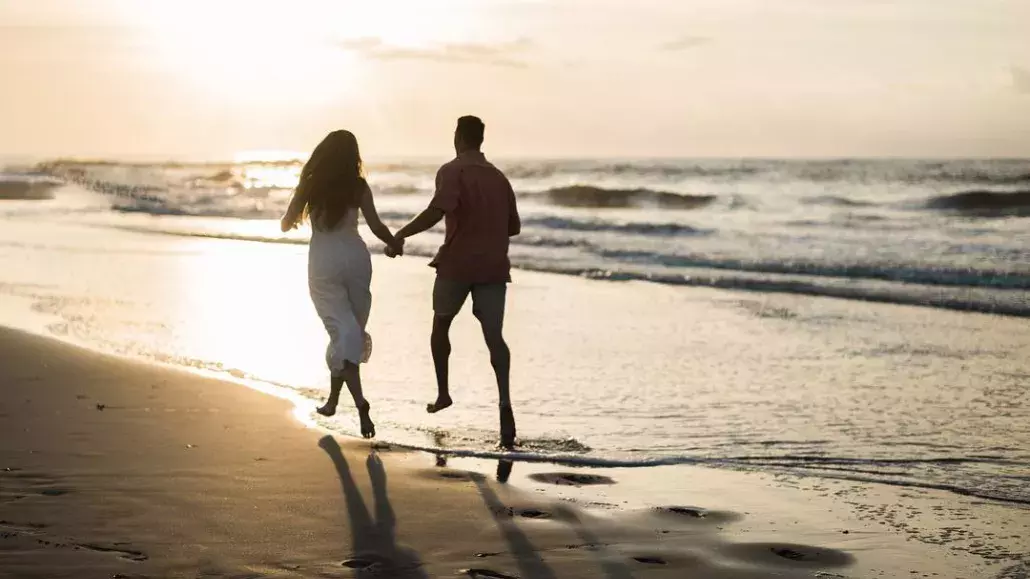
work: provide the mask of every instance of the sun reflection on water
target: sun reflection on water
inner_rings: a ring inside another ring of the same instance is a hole
[[[293,151],[285,151],[266,150],[262,151],[246,151],[237,153],[234,157],[235,166],[233,172],[235,179],[244,189],[291,189],[295,187],[299,179],[300,173],[306,154]]]

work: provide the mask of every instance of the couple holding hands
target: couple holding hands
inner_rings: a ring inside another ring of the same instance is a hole
[[[346,384],[359,413],[361,433],[364,438],[375,437],[375,427],[361,386],[360,365],[369,358],[372,342],[365,330],[371,308],[371,256],[358,231],[358,211],[374,235],[386,244],[386,254],[392,258],[403,254],[404,240],[445,221],[445,240],[430,265],[437,270],[432,299],[434,315],[430,342],[438,389],[437,400],[426,407],[431,414],[451,406],[448,371],[451,323],[471,294],[474,314],[481,324],[499,391],[500,447],[510,449],[514,446],[516,430],[509,392],[510,353],[502,334],[507,284],[510,280],[509,237],[519,234],[521,226],[512,185],[502,172],[486,160],[481,150],[485,126],[477,116],[459,117],[454,135],[455,158],[438,169],[434,194],[427,208],[394,234],[385,226],[377,213],[372,192],[365,179],[356,136],[345,130],[333,131],[317,146],[304,167],[281,226],[284,232],[296,227],[307,217],[313,230],[309,247],[308,278],[311,299],[331,339],[325,355],[331,378],[329,399],[317,411],[326,417],[335,414],[342,388]]]

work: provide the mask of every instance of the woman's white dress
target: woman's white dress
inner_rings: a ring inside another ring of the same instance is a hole
[[[372,271],[370,254],[358,231],[358,209],[350,209],[333,230],[325,231],[314,227],[309,248],[308,279],[311,299],[331,339],[326,352],[326,361],[332,375],[340,375],[347,361],[357,365],[366,361],[371,347],[371,342],[365,331],[371,308],[370,286]]]

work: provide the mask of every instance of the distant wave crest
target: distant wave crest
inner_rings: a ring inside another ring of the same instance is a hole
[[[811,205],[818,205],[856,208],[859,207],[868,207],[875,206],[875,204],[868,202],[836,196],[827,195],[804,198],[801,202]]]
[[[973,190],[933,198],[928,201],[926,206],[931,209],[956,211],[982,214],[1019,215],[1030,215],[1030,190],[1015,191],[1007,192],[983,190]]]
[[[716,200],[716,195],[688,195],[654,190],[645,188],[631,189],[614,189],[585,185],[551,188],[545,192],[547,199],[555,205],[567,207],[612,208],[652,207],[666,209],[696,209],[704,207]]]
[[[561,175],[612,176],[623,178],[655,178],[660,179],[705,178],[743,178],[766,170],[765,165],[740,161],[724,161],[704,163],[685,163],[681,161],[625,161],[621,162],[573,161],[538,161],[532,162],[500,163],[501,168],[512,179],[545,179]]]
[[[639,235],[655,236],[702,235],[710,233],[710,230],[701,229],[680,223],[624,222],[567,218],[563,217],[536,217],[523,219],[524,227],[537,227],[556,230],[580,232],[614,232]]]
[[[0,200],[39,200],[52,199],[54,195],[54,189],[61,185],[61,182],[41,176],[29,174],[6,174],[0,173]]]

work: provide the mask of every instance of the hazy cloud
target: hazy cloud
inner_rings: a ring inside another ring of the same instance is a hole
[[[678,39],[661,44],[660,49],[667,51],[680,51],[695,48],[709,43],[713,40],[709,37],[699,36],[685,36]]]
[[[533,45],[528,39],[521,39],[509,42],[489,44],[479,43],[455,43],[424,47],[407,47],[390,45],[377,38],[359,38],[340,42],[339,46],[345,50],[356,52],[368,57],[383,60],[426,60],[444,63],[477,64],[515,68],[524,68],[528,65],[519,57]]]
[[[1030,70],[1025,69],[1017,66],[1012,66],[1011,71],[1013,87],[1017,93],[1030,95]]]
[[[343,40],[338,42],[338,46],[345,50],[359,52],[364,52],[371,51],[383,46],[383,43],[381,39],[373,37],[363,37],[361,38],[356,38]]]

